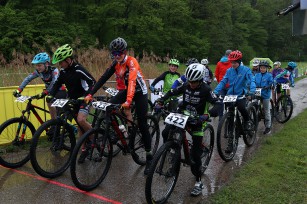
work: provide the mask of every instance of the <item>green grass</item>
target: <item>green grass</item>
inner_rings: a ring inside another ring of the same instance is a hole
[[[307,152],[307,125],[307,109],[305,111],[284,125],[284,128],[279,132],[262,140],[262,144],[260,150],[254,155],[253,159],[246,164],[243,168],[236,173],[231,181],[224,187],[210,198],[209,203],[219,203],[223,204],[232,203],[267,203],[271,204],[288,203],[307,203],[307,162],[306,158]]]

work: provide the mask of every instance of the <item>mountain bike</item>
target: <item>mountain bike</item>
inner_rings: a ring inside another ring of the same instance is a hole
[[[239,137],[243,136],[244,143],[248,146],[252,146],[256,138],[257,127],[258,121],[256,110],[253,106],[248,106],[247,109],[250,119],[252,122],[251,126],[252,126],[250,131],[245,131],[243,127],[243,118],[237,108],[236,101],[245,98],[245,96],[240,97],[236,95],[225,95],[223,102],[226,103],[226,108],[227,110],[219,122],[217,130],[217,146],[218,152],[221,158],[225,161],[231,161],[235,154],[237,150]]]
[[[90,191],[99,186],[106,176],[109,170],[112,160],[112,154],[113,148],[111,135],[114,134],[118,139],[117,145],[122,151],[124,155],[130,154],[135,162],[140,165],[146,165],[146,154],[141,134],[137,123],[128,119],[120,110],[121,105],[108,103],[101,101],[92,102],[92,107],[102,110],[95,127],[85,133],[78,141],[72,154],[70,171],[73,182],[78,188],[86,191]],[[159,144],[159,125],[155,118],[151,116],[147,116],[147,121],[150,134],[152,138],[152,153],[155,153]],[[121,130],[119,119],[126,124],[127,122],[131,123],[132,131],[128,134]],[[81,164],[78,159],[86,151],[86,159]],[[101,126],[102,122],[105,125]]]
[[[50,112],[45,109],[32,104],[33,99],[39,99],[38,95],[33,96],[22,96],[18,97],[15,101],[19,103],[27,103],[26,108],[22,112],[21,116],[19,117],[12,118],[4,122],[0,127],[0,139],[2,143],[0,146],[0,164],[6,167],[13,168],[17,168],[22,166],[29,161],[30,157],[29,155],[30,151],[31,140],[36,130],[34,126],[29,119],[32,112],[41,125],[46,119],[46,114],[44,121],[40,116],[37,111],[38,110],[43,111],[45,114]]]
[[[165,122],[173,126],[169,134],[168,140],[162,145],[154,156],[146,179],[145,192],[147,203],[166,203],[174,189],[179,175],[181,163],[185,165],[190,165],[191,163],[190,155],[191,141],[187,139],[186,132],[190,132],[192,126],[198,125],[199,116],[184,112],[183,114],[175,113],[171,113],[166,117]],[[211,158],[214,144],[214,130],[211,124],[205,122],[203,125],[203,132],[202,149],[203,151],[201,157],[202,164],[201,167],[202,174],[207,168]]]
[[[293,110],[293,103],[291,97],[287,94],[287,90],[290,90],[289,84],[281,84],[281,94],[279,98],[277,100],[275,104],[275,116],[276,120],[280,123],[284,123],[288,121],[291,117]]]
[[[30,157],[31,163],[35,171],[40,175],[47,178],[54,178],[61,175],[69,167],[72,151],[76,143],[76,135],[78,131],[76,127],[68,122],[74,119],[76,123],[82,132],[84,132],[83,128],[78,124],[77,119],[77,114],[75,111],[78,107],[80,103],[78,100],[70,99],[56,99],[51,106],[54,107],[58,107],[63,109],[63,111],[57,113],[57,118],[49,120],[44,123],[38,128],[33,137],[32,142],[30,149]],[[49,139],[46,135],[46,130],[52,129],[50,128],[55,128],[53,133]]]

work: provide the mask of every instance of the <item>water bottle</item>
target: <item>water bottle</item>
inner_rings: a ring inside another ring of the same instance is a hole
[[[120,125],[119,128],[120,130],[123,134],[126,139],[128,138],[128,134],[126,129],[124,125]]]

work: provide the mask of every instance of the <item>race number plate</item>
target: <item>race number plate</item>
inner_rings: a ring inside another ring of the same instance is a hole
[[[290,89],[289,84],[282,84],[282,89]]]
[[[185,128],[186,123],[189,117],[189,116],[184,115],[176,113],[171,113],[165,118],[165,122],[169,124],[174,125],[181,128]]]
[[[225,103],[226,102],[236,102],[238,96],[236,95],[226,95],[224,98],[223,102]]]
[[[66,99],[56,99],[52,104],[51,106],[54,107],[60,107],[61,108],[65,106],[65,104],[70,100]]]
[[[112,96],[118,95],[117,94],[119,91],[113,88],[109,88],[104,91]]]
[[[30,98],[32,97],[29,96],[22,96],[18,97],[15,101],[15,102],[19,102],[23,103],[29,99]]]
[[[256,88],[255,95],[256,96],[261,96],[261,90],[263,89],[259,88]]]
[[[93,108],[98,109],[105,111],[107,107],[111,105],[111,103],[109,103],[101,101],[95,101],[97,102],[92,102],[92,104]]]

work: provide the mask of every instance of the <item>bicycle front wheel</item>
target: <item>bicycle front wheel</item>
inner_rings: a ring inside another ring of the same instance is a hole
[[[142,135],[138,129],[135,135],[130,138],[129,145],[131,147],[131,154],[133,159],[137,164],[141,165],[145,165],[146,163],[146,153]],[[160,132],[158,123],[155,117],[151,116],[147,116],[147,122],[149,131],[151,138],[151,149],[153,156],[156,152],[159,144],[160,136]]]
[[[208,166],[211,158],[214,146],[214,129],[212,125],[211,124],[207,124],[203,131],[204,133],[204,135],[202,141],[202,152],[201,159],[202,163],[201,170],[202,174],[204,173]]]
[[[72,126],[58,119],[53,119],[46,122],[41,126],[38,129],[35,133],[32,142],[30,150],[30,155],[31,163],[35,171],[40,175],[47,178],[54,178],[61,175],[69,167],[72,151],[75,145],[76,141],[74,133]],[[53,127],[54,131],[52,136],[48,138],[46,132]]]
[[[238,128],[234,127],[234,118],[233,113],[228,112],[223,115],[223,116],[218,125],[217,132],[217,146],[218,152],[220,156],[223,160],[227,162],[231,160],[234,157],[237,150],[238,143],[238,139],[237,134]]]
[[[30,157],[29,155],[30,151],[31,140],[35,132],[35,129],[31,122],[25,120],[21,118],[12,118],[3,123],[0,127],[0,142],[1,140],[0,149],[0,164],[6,167],[11,168],[17,168],[22,166],[29,161]]]
[[[258,118],[256,110],[254,106],[251,106],[247,108],[247,110],[249,114],[250,119],[252,122],[252,130],[248,131],[246,132],[248,133],[243,134],[243,138],[244,142],[248,147],[253,145],[254,141],[255,141],[256,137],[257,130]]]
[[[291,117],[293,110],[293,103],[291,98],[287,95],[283,95],[279,97],[276,103],[275,109],[276,111],[275,116],[276,120],[280,123],[284,123],[288,121]]]
[[[70,171],[73,182],[78,188],[82,190],[89,191],[94,189],[99,186],[106,176],[108,172],[111,165],[112,157],[113,145],[110,145],[110,138],[105,135],[105,130],[101,129],[91,129],[84,134],[78,141],[72,155]],[[80,161],[81,155],[80,154],[86,152],[87,156],[82,162]]]
[[[158,152],[154,155],[150,169],[146,179],[145,189],[145,193],[147,202],[151,204],[154,203],[161,204],[166,202],[172,193],[177,181],[179,175],[180,167],[181,150],[179,145],[173,141],[168,141],[159,148]]]

